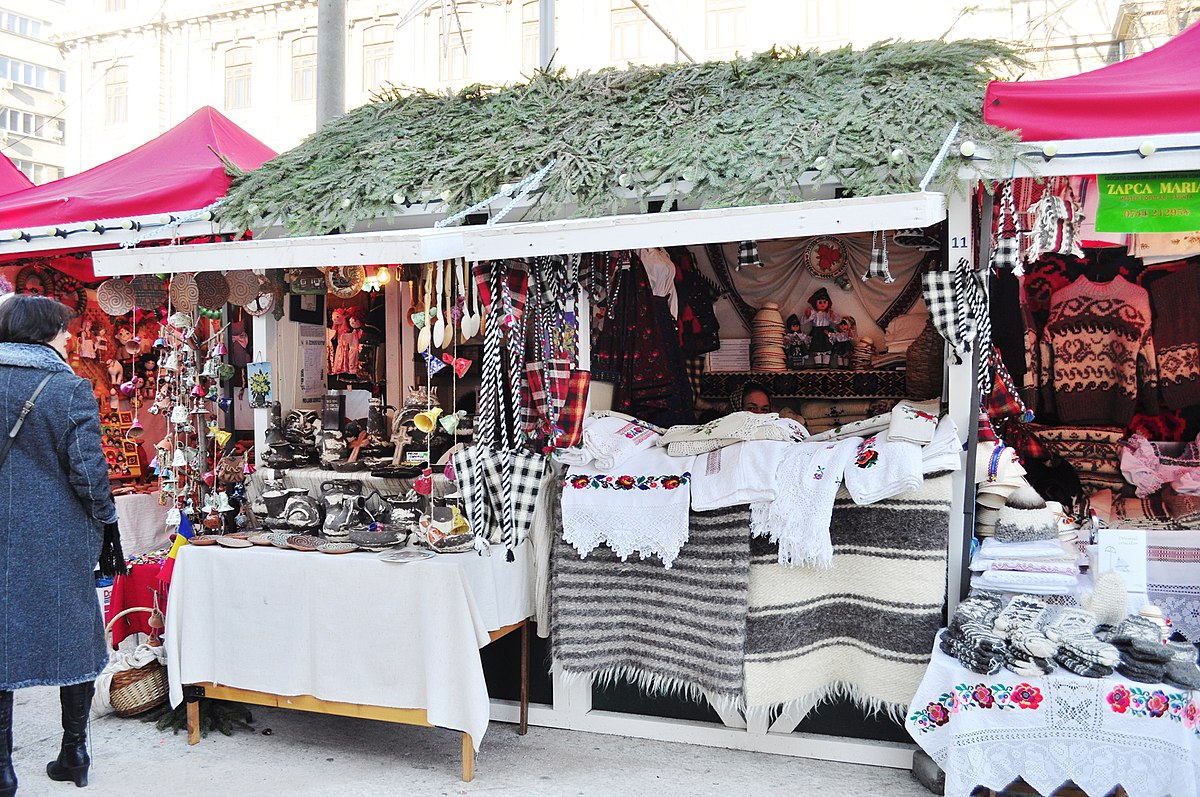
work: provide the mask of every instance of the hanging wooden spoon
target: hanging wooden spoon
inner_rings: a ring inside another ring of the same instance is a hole
[[[445,317],[447,310],[444,303],[445,278],[446,262],[439,262],[437,266],[436,290],[437,317],[435,322],[432,340],[435,347],[443,348],[447,345],[446,332],[447,327]]]
[[[464,306],[463,329],[464,338],[468,340],[473,338],[479,333],[481,324],[481,315],[479,309],[479,299],[476,282],[469,266],[463,260],[463,265],[465,277],[465,289],[466,301]]]
[[[432,264],[426,271],[424,283],[424,302],[426,309],[426,323],[419,331],[416,343],[416,348],[418,352],[423,352],[428,350],[431,342],[433,325],[428,319],[428,315],[432,300],[431,294],[432,276]]]

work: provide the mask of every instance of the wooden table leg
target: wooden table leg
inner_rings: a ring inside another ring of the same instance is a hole
[[[475,775],[475,757],[472,738],[468,733],[462,733],[462,781],[469,782],[473,780]]]
[[[529,623],[527,618],[521,625],[521,657],[520,710],[518,735],[526,735],[528,728],[529,678]]]
[[[187,744],[192,745],[199,743],[200,739],[199,700],[190,700],[186,702],[186,712]]]

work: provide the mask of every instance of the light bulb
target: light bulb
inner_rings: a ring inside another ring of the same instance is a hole
[[[960,146],[959,151],[962,157],[969,158],[975,154],[976,150],[976,146],[974,142],[966,139]]]
[[[387,266],[380,266],[376,273],[375,278],[379,285],[385,285],[391,281],[391,273]]]
[[[82,225],[82,230],[88,232],[96,232],[99,230],[99,226],[96,222],[92,221],[93,222],[87,222]]]
[[[198,216],[198,220],[207,222],[213,220],[213,212],[205,210],[201,212]]]
[[[906,156],[905,151],[901,148],[895,148],[890,152],[889,158],[893,164],[899,164],[903,162]]]
[[[1153,142],[1147,141],[1141,144],[1138,149],[1139,155],[1143,158],[1148,158],[1156,152],[1156,146]]]
[[[393,194],[392,199],[394,204],[399,205],[403,205],[406,203],[407,199],[403,192],[397,192]]]
[[[348,209],[352,205],[350,198],[343,198],[340,204],[343,209]]]
[[[123,219],[119,224],[120,228],[127,230],[132,230],[135,226],[134,220],[130,219]]]
[[[172,221],[172,217],[168,214],[161,214],[156,217],[156,222],[160,225],[169,225]]]
[[[818,156],[814,161],[813,165],[815,169],[819,171],[824,169],[828,163],[828,158],[825,156]]]
[[[1056,156],[1059,150],[1057,142],[1047,142],[1042,148],[1042,153],[1045,159],[1049,160]]]
[[[15,229],[9,231],[8,235],[11,240],[19,240],[25,238],[25,233],[21,230]]]
[[[256,204],[249,204],[246,208],[247,215],[252,216],[257,216],[259,213],[259,206]]]

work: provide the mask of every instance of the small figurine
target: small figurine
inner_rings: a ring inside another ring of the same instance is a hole
[[[836,332],[830,336],[833,343],[833,353],[838,367],[849,367],[850,359],[854,349],[856,334],[856,320],[851,316],[844,316],[837,324]]]
[[[804,310],[805,321],[811,325],[809,349],[815,365],[829,367],[833,350],[833,340],[832,335],[836,334],[836,328],[842,317],[832,309],[832,302],[827,290],[821,287],[808,298],[809,307]]]
[[[785,327],[784,342],[787,370],[803,370],[810,340],[810,336],[804,333],[801,320],[795,313],[788,317]]]

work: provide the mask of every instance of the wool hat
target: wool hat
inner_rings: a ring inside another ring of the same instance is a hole
[[[1057,539],[1057,520],[1040,495],[1030,487],[1024,486],[1015,490],[1008,496],[1004,507],[999,510],[999,516],[996,526],[995,538],[1003,542],[1022,542]]]
[[[820,288],[808,297],[808,302],[815,311],[817,301],[822,300],[829,302],[832,307],[832,300],[826,288]]]
[[[1017,459],[1014,450],[1002,444],[992,443],[980,443],[977,450],[975,479],[977,486],[977,502],[983,506],[999,509],[1005,505],[1007,497],[1019,487],[1028,486],[1025,476],[1025,469]]]

